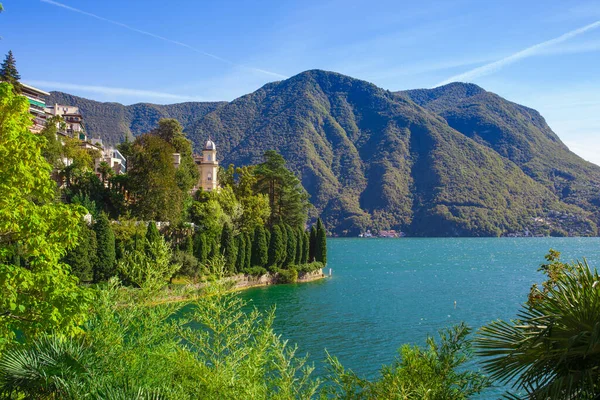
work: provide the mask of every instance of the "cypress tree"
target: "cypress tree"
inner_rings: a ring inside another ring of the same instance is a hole
[[[309,249],[310,235],[308,231],[304,231],[302,235],[303,242],[302,243],[302,253],[301,264],[307,264],[309,261]]]
[[[303,242],[304,237],[304,233],[302,229],[300,228],[299,227],[296,231],[296,252],[294,265],[298,265],[302,264]]]
[[[93,280],[94,265],[96,264],[96,255],[97,249],[95,233],[82,219],[80,229],[80,234],[77,245],[68,251],[63,260],[67,264],[71,267],[71,273],[79,278],[79,282],[89,282]]]
[[[152,220],[147,226],[146,237],[149,243],[155,243],[160,237],[160,233],[156,225]]]
[[[191,235],[186,235],[186,236],[180,247],[180,250],[189,254],[193,254],[194,253],[193,244],[193,240]]]
[[[236,237],[237,246],[236,267],[236,272],[242,272],[245,266],[246,250],[246,242],[244,234],[241,234]]]
[[[268,252],[268,264],[272,269],[276,267],[285,260],[286,256],[286,251],[283,233],[285,229],[283,226],[275,225],[271,231],[271,239]]]
[[[316,231],[317,229],[316,246],[316,252],[315,256],[316,260],[321,262],[325,265],[327,262],[327,251],[326,236],[326,232],[325,227],[320,218],[317,221],[317,226]]]
[[[295,265],[296,249],[296,242],[297,242],[295,233],[293,229],[289,225],[285,225],[286,233],[286,254],[285,265]]]
[[[209,247],[207,242],[206,237],[203,233],[197,232],[194,238],[194,254],[196,258],[201,265],[205,265],[208,259]]]
[[[246,251],[244,267],[245,269],[249,269],[252,267],[252,263],[251,259],[252,255],[252,235],[248,234],[246,234]]]
[[[0,67],[0,80],[9,83],[13,85],[13,90],[16,94],[21,92],[21,86],[20,82],[19,82],[21,78],[16,68],[16,62],[12,52],[13,51],[9,51],[5,58]]]
[[[252,249],[252,259],[251,257],[252,265],[255,266],[264,267],[268,261],[268,243],[266,237],[265,230],[263,226],[258,226],[254,232],[254,237]]]
[[[226,223],[223,227],[221,238],[221,251],[225,259],[225,267],[228,273],[232,273],[235,271],[236,253],[236,246],[235,239],[233,235],[232,229],[229,223]]]
[[[316,253],[317,231],[315,226],[313,225],[310,230],[309,243],[309,256],[308,263],[313,262],[315,261]]]
[[[93,275],[94,282],[98,282],[105,281],[116,274],[115,245],[115,237],[106,213],[102,213],[96,221],[94,225],[94,230],[96,234],[97,248],[97,257]]]

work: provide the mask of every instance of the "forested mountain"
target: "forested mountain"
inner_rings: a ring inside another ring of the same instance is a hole
[[[198,150],[209,135],[216,141],[222,163],[241,165],[260,162],[264,150],[275,149],[284,156],[310,194],[315,214],[322,214],[330,230],[338,234],[354,235],[365,229],[398,229],[416,236],[483,236],[530,232],[550,234],[596,234],[599,198],[600,168],[584,161],[568,150],[536,111],[509,102],[474,85],[457,83],[434,89],[392,93],[367,82],[330,72],[311,70],[283,81],[268,84],[256,91],[228,103],[185,103],[190,111],[184,116],[168,115],[180,120]],[[181,110],[184,105],[162,106],[138,105],[125,107],[108,103],[104,112],[111,114],[107,107],[125,111],[119,119],[134,133],[147,126],[137,122],[145,119],[143,112],[156,118],[169,107]],[[81,107],[85,118],[101,122],[103,116],[87,114],[94,109]]]
[[[127,106],[117,103],[105,103],[87,99],[61,92],[53,91],[47,99],[46,104],[60,104],[77,106],[84,117],[85,125],[89,137],[100,137],[107,143],[113,144],[120,143],[126,136],[131,137],[147,132],[154,128],[160,118],[175,118],[185,127],[192,121],[199,118],[221,106],[227,102],[189,102],[167,105],[161,105],[146,103],[140,103]]]

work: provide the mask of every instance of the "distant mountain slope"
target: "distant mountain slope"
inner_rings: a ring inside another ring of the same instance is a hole
[[[161,116],[179,118],[198,150],[210,135],[216,143],[222,164],[246,165],[260,162],[266,149],[276,149],[283,155],[309,192],[316,214],[323,215],[330,230],[341,235],[354,235],[366,229],[398,229],[415,236],[485,236],[523,233],[589,235],[597,233],[600,178],[600,167],[587,163],[568,150],[536,111],[507,101],[474,85],[452,84],[435,89],[392,93],[367,82],[331,72],[311,70],[280,82],[271,83],[229,103],[186,103],[169,106],[141,104],[125,107],[112,103],[98,103],[79,98],[64,98],[65,102],[81,106],[85,118],[99,132],[121,126],[136,134],[149,130]]]
[[[586,161],[570,151],[560,140],[537,111],[508,101],[473,84],[455,83],[429,90],[411,90],[397,93],[402,97],[410,99],[441,116],[454,129],[495,151],[500,155],[514,162],[528,175],[551,190],[563,201],[577,205],[598,215],[600,203],[600,167]]]
[[[135,136],[147,132],[155,127],[160,118],[177,118],[185,128],[193,120],[199,118],[225,104],[227,102],[190,102],[168,105],[159,105],[147,103],[140,103],[127,106],[117,103],[105,103],[87,99],[61,92],[51,92],[46,104],[65,104],[79,107],[84,117],[85,125],[89,137],[99,137],[108,143],[120,143],[127,136]]]

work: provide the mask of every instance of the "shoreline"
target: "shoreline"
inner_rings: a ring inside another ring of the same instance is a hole
[[[239,274],[221,279],[222,282],[232,284],[228,291],[241,291],[253,288],[275,285],[294,284],[292,283],[278,283],[278,274],[272,274],[268,273],[257,277],[244,274]],[[174,290],[172,288],[168,288],[164,296],[159,297],[151,301],[151,305],[181,302],[188,301],[192,301],[202,296],[201,294],[189,295],[182,295],[174,293],[171,294],[167,293]],[[298,273],[297,284],[303,283],[307,283],[327,278],[328,276],[323,273],[323,268],[310,272]],[[207,283],[200,283],[196,284],[189,284],[181,285],[181,289],[192,289],[195,291],[202,289]]]

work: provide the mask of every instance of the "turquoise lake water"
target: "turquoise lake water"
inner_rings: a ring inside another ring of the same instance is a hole
[[[423,344],[427,335],[435,335],[438,329],[463,321],[475,329],[497,318],[508,319],[515,317],[519,307],[526,299],[531,284],[542,280],[542,275],[536,271],[550,248],[561,251],[563,260],[587,259],[591,266],[600,266],[600,238],[495,238],[357,239],[329,239],[328,244],[328,267],[334,272],[331,278],[306,284],[282,285],[251,289],[241,294],[261,310],[276,305],[275,331],[293,343],[298,344],[300,354],[309,354],[310,361],[315,363],[317,376],[323,373],[324,348],[338,357],[344,366],[364,376],[375,377],[382,364],[391,362],[397,354],[397,349],[404,343]],[[496,398],[501,389],[492,389],[482,398]]]

